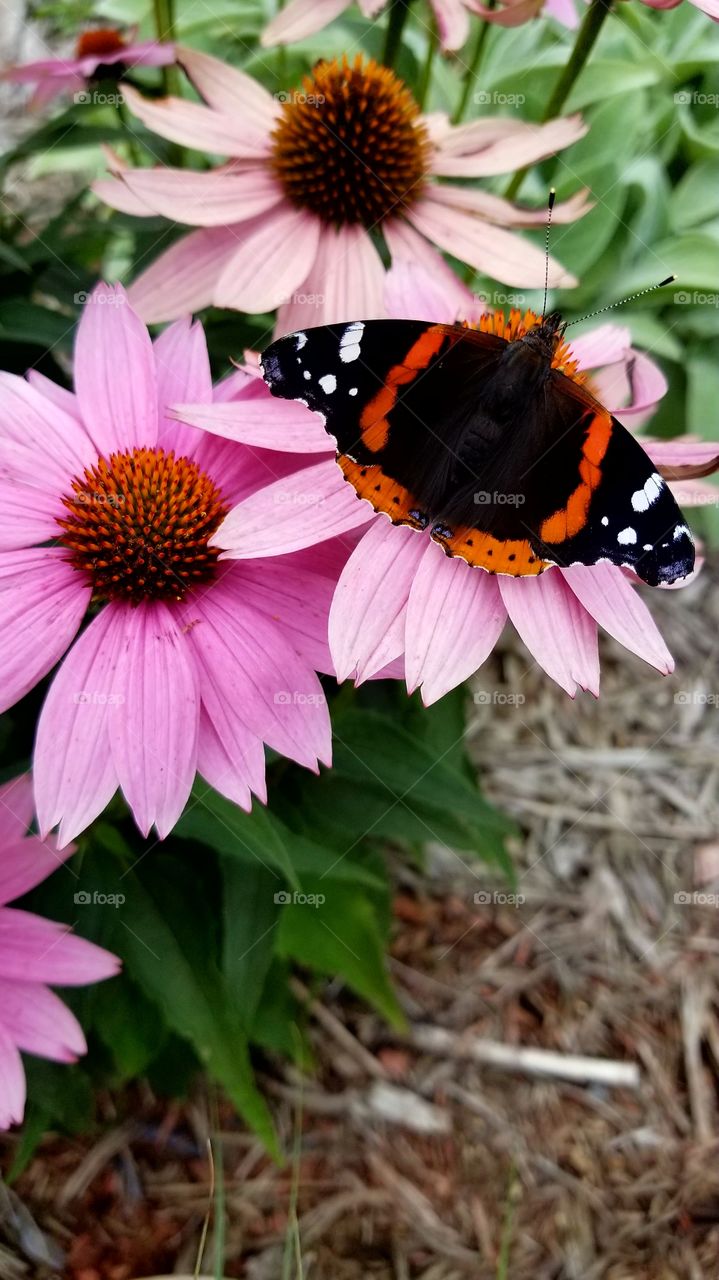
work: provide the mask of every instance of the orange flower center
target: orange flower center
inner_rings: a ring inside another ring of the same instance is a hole
[[[80,58],[91,56],[99,56],[113,54],[125,48],[125,42],[118,30],[107,28],[90,30],[82,34],[77,41],[76,56]]]
[[[272,165],[290,200],[331,224],[361,224],[369,228],[415,201],[420,196],[429,165],[430,141],[418,107],[410,92],[391,70],[358,54],[351,66],[346,56],[317,63],[311,76],[304,77],[302,90],[286,94],[273,136]]]
[[[189,588],[212,580],[220,550],[208,546],[208,541],[229,509],[219,489],[194,461],[159,448],[136,448],[129,452],[115,453],[86,469],[82,477],[72,480],[72,493],[61,498],[68,515],[57,520],[62,530],[61,542],[70,552],[73,567],[89,575],[93,586],[93,597],[98,600],[121,599],[136,605],[144,600],[182,600]]]
[[[504,310],[488,311],[482,314],[476,323],[465,322],[469,328],[475,328],[482,332],[492,333],[511,341],[522,337],[533,328],[542,323],[542,318],[529,309],[524,314],[516,309],[511,309],[506,320]],[[551,363],[553,368],[581,385],[585,385],[593,393],[590,381],[586,373],[579,370],[577,361],[572,354],[570,345],[564,338],[560,338],[556,345]]]

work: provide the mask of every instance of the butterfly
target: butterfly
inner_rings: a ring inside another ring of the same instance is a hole
[[[358,495],[393,521],[425,532],[449,554],[485,571],[515,576],[535,576],[550,566],[593,565],[604,561],[630,570],[650,585],[668,584],[689,575],[694,567],[695,543],[669,488],[639,443],[578,378],[558,312],[542,317],[499,312],[483,317],[483,329],[410,320],[377,320],[322,326],[287,335],[270,344],[261,357],[263,377],[274,395],[302,402],[320,415],[336,445],[337,464]]]

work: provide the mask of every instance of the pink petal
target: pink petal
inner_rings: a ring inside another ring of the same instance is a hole
[[[90,443],[82,427],[79,407],[75,394],[59,385],[35,369],[29,369],[26,375],[27,382],[48,400],[68,414],[77,422],[83,441],[82,450],[87,449]]]
[[[569,29],[575,30],[579,23],[579,19],[575,5],[573,0],[545,0],[543,14],[551,17]]]
[[[374,521],[350,557],[338,581],[329,617],[329,643],[339,682],[356,675],[360,680],[368,679],[401,654],[405,646],[405,625],[406,609],[412,583],[427,546],[427,540],[409,528],[392,526],[385,517]]]
[[[236,400],[230,403],[210,404],[182,404],[174,406],[173,412],[180,421],[226,438],[254,446],[290,453],[327,453],[331,443],[318,417],[298,402],[275,400],[268,394],[259,398]]]
[[[85,426],[100,453],[106,454],[139,446],[153,447],[157,438],[157,384],[152,344],[146,327],[132,308],[123,287],[99,284],[88,299],[78,329],[74,353],[75,386]]]
[[[158,444],[175,450],[176,454],[192,457],[202,438],[194,431],[179,424],[169,410],[176,401],[188,400],[194,404],[210,404],[213,396],[211,371],[203,325],[182,319],[166,328],[153,343],[158,387],[158,406],[160,417],[158,435]]]
[[[469,15],[461,0],[431,0],[432,8],[434,12],[441,45],[444,50],[454,51],[460,49],[467,40],[469,33]]]
[[[669,674],[675,665],[647,606],[619,568],[606,564],[598,564],[594,566],[573,566],[559,571],[583,607],[611,635],[628,649],[655,667],[663,674]]]
[[[489,656],[504,627],[506,613],[496,578],[455,558],[448,558],[436,544],[429,543],[411,586],[406,619],[405,659],[407,688],[410,693],[421,685],[423,704],[429,705],[471,676]]]
[[[129,170],[121,176],[134,195],[156,213],[185,224],[201,227],[225,226],[243,221],[265,213],[284,199],[283,190],[276,178],[266,169],[258,168],[239,172],[215,171],[194,174],[184,170],[163,169]]]
[[[252,807],[252,790],[265,803],[266,791],[264,780],[265,758],[262,741],[251,733],[235,716],[224,714],[225,710],[212,706],[219,711],[223,728],[223,737],[218,732],[207,710],[204,706],[200,716],[197,759],[198,772],[213,789],[234,802],[248,813]],[[224,744],[229,738],[231,745],[229,750]]]
[[[285,200],[267,213],[237,227],[237,250],[223,270],[214,288],[213,301],[215,305],[250,312],[269,311],[285,302],[309,271],[315,258],[320,237],[321,224],[318,218],[298,210]],[[277,252],[277,245],[282,245],[282,253]]]
[[[433,172],[439,176],[452,177],[480,177],[507,173],[542,160],[571,145],[587,133],[588,127],[579,115],[556,118],[543,125],[512,121],[514,127],[503,138],[487,143],[473,124],[458,127],[442,144],[432,163]]]
[[[218,112],[200,103],[174,97],[155,99],[145,98],[126,83],[123,87],[123,95],[132,112],[153,132],[173,142],[199,150],[256,162],[266,156],[269,149],[269,137],[261,130],[248,128],[242,118]]]
[[[313,325],[338,323],[357,318],[367,319],[384,317],[385,313],[383,293],[384,269],[378,253],[365,229],[354,224],[337,228],[323,226],[314,262],[308,264],[300,285],[281,308],[277,318],[276,336]]]
[[[352,0],[289,0],[288,4],[273,18],[262,34],[260,44],[266,49],[278,44],[291,44],[319,31],[328,25],[348,7]]]
[[[146,323],[161,323],[203,309],[211,304],[215,284],[228,262],[237,252],[239,223],[237,228],[217,228],[197,230],[179,240],[157,258],[128,288],[128,299],[133,307]]]
[[[51,494],[40,490],[27,481],[22,473],[30,468],[33,455],[27,450],[12,449],[7,442],[0,442],[0,524],[0,553],[26,549],[57,538],[59,531],[56,519],[64,514],[59,493]],[[37,458],[34,463],[37,474]]]
[[[598,696],[600,675],[596,626],[593,619],[568,588],[559,570],[551,569],[536,578],[513,578],[500,575],[498,582],[503,601],[510,619],[535,660],[570,696],[575,697],[576,684]]]
[[[579,335],[570,336],[569,343],[572,356],[576,359],[579,369],[585,371],[595,369],[618,362],[625,362],[631,350],[631,334],[628,328],[609,321]]]
[[[313,465],[264,487],[236,506],[227,516],[211,541],[226,552],[222,559],[253,559],[286,554],[345,532],[367,522],[373,516],[369,503],[359,499],[351,486],[345,480],[335,462],[328,459]]]
[[[153,217],[153,209],[131,190],[129,186],[124,180],[125,168],[114,177],[97,179],[92,183],[90,188],[97,197],[111,208],[133,216],[146,217]]]
[[[633,351],[630,358],[629,375],[631,402],[620,410],[623,418],[633,429],[644,423],[652,414],[668,389],[668,383],[661,369],[643,352]]]
[[[714,20],[719,22],[719,0],[690,0],[698,9],[706,14]]]
[[[138,606],[116,604],[117,613],[122,615],[123,639],[113,680],[121,698],[112,706],[108,726],[111,750],[119,784],[144,837],[154,824],[162,840],[180,817],[190,793],[195,774],[199,710],[199,697],[193,656],[168,607],[159,601]]]
[[[43,835],[60,822],[59,842],[61,847],[86,827],[108,804],[118,785],[108,734],[109,716],[120,693],[115,682],[119,650],[124,638],[125,622],[123,610],[111,604],[105,606],[75,643],[54,677],[39,717],[33,771],[38,824]]]
[[[86,1053],[87,1047],[80,1024],[64,1003],[47,987],[39,983],[17,980],[11,982],[0,978],[0,1021],[20,1050],[51,1060],[68,1063],[73,1062]]]
[[[509,201],[489,192],[446,184],[437,183],[432,186],[432,197],[433,201],[474,212],[487,220],[505,228],[514,227],[521,228],[542,227],[546,224],[547,214],[546,205],[531,209],[514,205]],[[555,203],[552,214],[552,225],[573,223],[593,207],[586,189],[582,189],[566,201]]]
[[[41,841],[37,836],[23,836],[22,838],[4,842],[0,854],[0,906],[22,896],[41,883],[53,872],[57,870],[74,851],[72,844],[62,851],[57,851],[53,840]]]
[[[719,488],[709,480],[698,479],[694,480],[672,481],[669,486],[674,497],[680,507],[719,506]],[[679,584],[684,586],[685,580],[681,579]]]
[[[0,978],[14,980],[51,983],[58,986],[79,986],[113,976],[119,971],[120,963],[117,958],[98,946],[72,934],[69,926],[21,910],[0,907]]]
[[[338,576],[350,552],[349,548],[340,554],[340,564],[332,576],[301,565],[302,553],[261,561],[246,561],[236,566],[238,587],[246,603],[274,620],[300,655],[316,670],[335,674],[328,643],[328,617]]]
[[[31,775],[27,773],[19,775],[0,786],[0,846],[3,842],[9,844],[21,840],[25,837],[33,819],[34,811]],[[5,901],[10,901],[9,897],[4,899],[0,888],[0,906]]]
[[[177,50],[178,60],[200,93],[213,108],[226,114],[246,132],[270,134],[279,114],[279,106],[257,80],[222,61],[185,45]]]
[[[223,733],[214,712],[218,702],[224,699],[230,707],[235,707],[247,728],[275,750],[304,765],[316,769],[317,758],[328,764],[331,758],[331,735],[325,699],[315,672],[297,654],[278,626],[263,614],[246,605],[232,575],[228,574],[202,595],[192,599],[182,610],[190,622],[187,633],[199,663],[202,699],[218,732]]]
[[[26,1096],[26,1087],[25,1076],[21,1058],[13,1039],[3,1026],[2,1014],[0,1011],[0,1130],[9,1128],[12,1124],[20,1124],[23,1120]]]
[[[386,277],[385,300],[389,314],[398,318],[431,319],[437,322],[453,322],[459,316],[466,316],[476,304],[475,295],[459,279],[436,249],[404,219],[388,219],[383,225],[383,233],[391,254],[393,267]],[[389,278],[397,267],[400,272],[396,282],[390,285]],[[436,303],[439,308],[438,314],[426,309]],[[416,303],[421,308],[411,313],[407,308]],[[409,292],[409,281],[414,276],[414,288]],[[403,308],[402,315],[393,310],[397,305]]]
[[[715,441],[699,441],[680,436],[669,440],[655,440],[642,438],[640,442],[643,448],[653,462],[658,466],[672,467],[685,465],[700,466],[710,462],[719,456],[719,444]]]
[[[15,375],[0,372],[0,414],[4,440],[11,441],[35,458],[42,456],[43,468],[35,468],[37,488],[52,492],[62,491],[68,480],[96,460],[96,452],[88,435],[74,414],[69,414],[55,398],[48,398],[42,390]]]
[[[65,561],[63,552],[57,548],[37,548],[32,550],[6,552],[0,556],[0,709],[6,710],[32,689],[36,683],[52,669],[71,643],[89,606],[91,589],[82,576]]]
[[[420,232],[443,249],[488,275],[507,284],[530,287],[542,287],[545,275],[545,256],[542,250],[515,234],[496,227],[465,211],[443,205],[425,196],[408,210],[408,218]],[[570,287],[577,282],[550,256],[549,263],[549,286]]]
[[[218,403],[226,403],[242,396],[256,380],[256,372],[247,366],[235,367],[232,372],[226,376],[213,387],[213,402]]]

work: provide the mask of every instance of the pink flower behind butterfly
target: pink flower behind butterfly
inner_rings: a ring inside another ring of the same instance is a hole
[[[515,119],[487,118],[454,128],[441,112],[423,118],[406,86],[391,71],[361,57],[318,63],[299,91],[270,96],[254,79],[206,54],[180,48],[177,56],[204,101],[148,100],[128,88],[126,102],[145,125],[167,139],[208,152],[230,155],[230,164],[207,172],[117,167],[115,177],[97,182],[93,190],[114,208],[139,217],[159,214],[197,229],[168,248],[130,285],[130,299],[146,321],[162,321],[212,305],[257,313],[280,307],[278,332],[365,316],[383,316],[384,267],[374,240],[380,231],[393,262],[411,258],[424,264],[450,301],[457,302],[459,283],[438,250],[446,250],[478,270],[509,284],[538,287],[544,282],[545,258],[542,249],[517,235],[515,230],[544,225],[546,210],[521,208],[476,186],[475,179],[512,171],[562,150],[583,136],[587,128],[577,115],[537,125]],[[554,208],[555,222],[571,223],[588,209],[585,192]],[[549,259],[550,284],[569,286],[575,281],[555,260]]]
[[[136,42],[132,33],[127,38],[118,30],[105,28],[88,31],[79,37],[74,57],[59,57],[40,60],[6,69],[3,74],[5,78],[20,83],[36,83],[37,87],[32,99],[32,105],[38,107],[65,93],[79,95],[78,100],[83,101],[85,86],[97,73],[99,68],[112,68],[118,75],[137,66],[165,66],[175,61],[174,45],[152,41]]]
[[[372,514],[369,504],[356,498],[348,504],[347,491],[353,492],[334,461],[315,464],[311,487],[319,500],[312,512],[312,536],[320,537],[323,518],[332,534],[351,529],[361,535],[340,576],[330,612],[329,639],[337,678],[365,682],[394,662],[403,661],[408,691],[420,688],[424,702],[430,704],[473,674],[490,654],[509,618],[536,662],[573,697],[579,688],[599,693],[598,625],[665,675],[673,669],[672,658],[631,576],[609,563],[549,569],[539,578],[494,576],[447,555],[425,533],[391,524],[385,516]],[[662,373],[647,356],[632,349],[628,330],[614,324],[604,324],[570,342],[579,371],[590,371],[594,390],[628,425],[645,420],[667,389]],[[388,310],[398,318],[420,318],[449,323],[456,317],[443,307],[432,280],[418,266],[394,267],[388,279]],[[657,466],[700,465],[717,456],[717,445],[680,440],[658,442],[645,439],[642,445]],[[241,559],[252,551],[241,521],[231,511],[218,532],[227,557]],[[270,536],[273,553],[304,545],[301,520],[294,520]],[[258,496],[253,508],[253,530],[271,528],[272,501],[270,491]],[[706,501],[704,482],[679,482],[676,495],[686,503]],[[307,484],[308,473],[296,485]]]
[[[40,884],[74,852],[72,844],[59,853],[54,841],[27,834],[33,811],[31,778],[23,775],[0,787],[0,1130],[23,1121],[26,1088],[21,1051],[62,1063],[73,1063],[88,1049],[79,1022],[49,986],[82,986],[112,977],[119,971],[120,963],[114,955],[75,935],[65,926],[7,905]]]
[[[313,770],[331,758],[329,717],[315,669],[326,655],[327,613],[338,571],[331,547],[276,559],[255,539],[252,563],[220,566],[208,540],[226,512],[304,466],[327,444],[317,420],[301,406],[272,403],[256,369],[237,370],[213,391],[203,327],[180,320],[153,342],[119,286],[100,286],[89,296],[79,325],[74,352],[75,394],[34,373],[27,379],[0,373],[0,710],[14,705],[59,663],[39,716],[33,771],[38,819],[43,834],[59,823],[62,844],[89,825],[120,787],[145,835],[154,823],[161,838],[171,830],[187,800],[196,773],[246,809],[253,795],[265,799],[264,744]],[[192,401],[197,410],[230,401],[235,412],[233,439],[177,422],[170,406]],[[292,511],[295,490],[286,498],[275,491],[275,521],[278,528]]]

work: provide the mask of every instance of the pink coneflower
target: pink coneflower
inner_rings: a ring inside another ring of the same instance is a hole
[[[240,510],[262,486],[305,465],[327,442],[317,420],[300,405],[271,405],[257,373],[238,370],[215,390],[215,401],[236,400],[233,429],[249,446],[177,422],[166,414],[172,404],[210,405],[214,398],[202,326],[179,321],[153,343],[119,287],[98,286],[88,301],[76,335],[74,396],[41,377],[0,376],[0,708],[5,710],[28,692],[65,655],[40,713],[34,763],[36,809],[43,834],[59,823],[63,845],[91,822],[120,786],[143,833],[153,825],[166,836],[184,807],[196,772],[243,807],[250,808],[251,793],[265,799],[263,742],[310,769],[330,759],[330,722],[313,662],[326,648],[326,620],[336,572],[327,559],[308,553],[275,561],[256,540],[253,564],[220,567],[210,539],[228,510]],[[296,497],[275,492],[275,519],[281,529]]]
[[[586,132],[577,115],[538,126],[515,120],[492,118],[453,128],[444,115],[422,117],[409,91],[392,71],[362,57],[318,63],[300,91],[271,97],[255,80],[207,55],[182,48],[177,56],[206,103],[171,98],[151,101],[130,90],[126,100],[146,125],[166,138],[207,151],[231,154],[232,163],[213,172],[197,173],[168,169],[118,170],[116,178],[96,182],[94,190],[116,208],[137,215],[157,213],[199,228],[163,253],[132,285],[129,297],[147,321],[161,321],[214,304],[255,313],[281,306],[278,331],[351,318],[383,315],[383,264],[369,231],[380,228],[392,257],[409,255],[424,263],[456,302],[457,283],[437,248],[447,250],[479,271],[513,285],[542,285],[546,263],[541,249],[514,234],[514,228],[544,224],[545,210],[523,210],[493,194],[441,179],[475,178],[511,171],[567,147]],[[583,193],[554,209],[559,221],[572,222],[588,208]],[[556,262],[549,260],[550,282],[567,286],[575,282]]]
[[[537,16],[542,12],[549,13],[566,25],[573,26],[577,24],[572,0],[504,0],[499,8],[493,9],[481,5],[478,0],[429,0],[442,48],[449,51],[459,50],[466,42],[470,32],[471,15],[480,15],[503,26],[515,26]],[[351,5],[352,0],[291,0],[270,22],[261,36],[261,44],[267,48],[280,44],[289,44],[315,34],[327,26]],[[385,0],[359,0],[359,6],[365,18],[373,18],[385,7]]]
[[[72,935],[66,926],[6,905],[46,879],[73,851],[72,845],[59,853],[53,840],[42,841],[36,836],[27,834],[33,815],[32,786],[29,776],[21,776],[0,787],[0,1130],[23,1121],[26,1087],[20,1052],[25,1052],[58,1062],[73,1063],[87,1050],[83,1032],[74,1015],[50,989],[49,985],[80,986],[112,977],[119,971],[120,961],[112,954],[85,940]]]
[[[573,697],[578,687],[599,693],[598,625],[663,673],[672,671],[672,658],[629,574],[609,564],[552,568],[536,578],[493,576],[458,559],[449,559],[425,532],[394,526],[382,515],[372,517],[341,573],[330,612],[329,641],[337,678],[365,681],[392,662],[404,659],[408,691],[421,688],[424,703],[430,704],[474,673],[488,657],[509,617],[536,662]],[[645,419],[667,388],[662,374],[648,357],[631,349],[628,331],[618,326],[606,324],[573,340],[571,352],[561,350],[566,373],[588,373],[593,390],[629,424]],[[392,274],[389,307],[396,314],[449,319],[428,308],[427,278],[412,284],[409,267]],[[657,468],[703,464],[716,457],[717,445],[691,442],[642,440]],[[348,487],[338,467],[321,463],[315,468],[312,489],[328,512]],[[218,532],[227,557],[243,558],[251,549],[240,520],[231,512]],[[301,545],[302,523],[297,519],[272,538],[272,551],[281,554],[285,538],[289,546]],[[255,529],[265,527],[272,525],[272,494],[265,490],[255,503]],[[347,528],[360,528],[371,508],[358,498],[347,512]],[[705,501],[700,483],[681,482],[676,491],[684,501]],[[322,536],[317,524],[313,524],[314,537]],[[296,477],[288,483],[302,488]],[[341,532],[335,521],[332,534]]]
[[[706,14],[715,21],[719,21],[719,0],[689,0],[689,2]],[[642,0],[643,3],[655,9],[666,10],[676,8],[683,0]]]
[[[6,78],[20,83],[38,83],[32,101],[34,106],[39,106],[64,93],[77,93],[85,88],[87,82],[97,75],[99,69],[112,67],[117,76],[136,66],[165,66],[175,61],[175,46],[152,41],[134,42],[134,32],[126,38],[118,29],[104,28],[86,31],[78,39],[74,57],[45,59],[9,68],[3,73]]]

